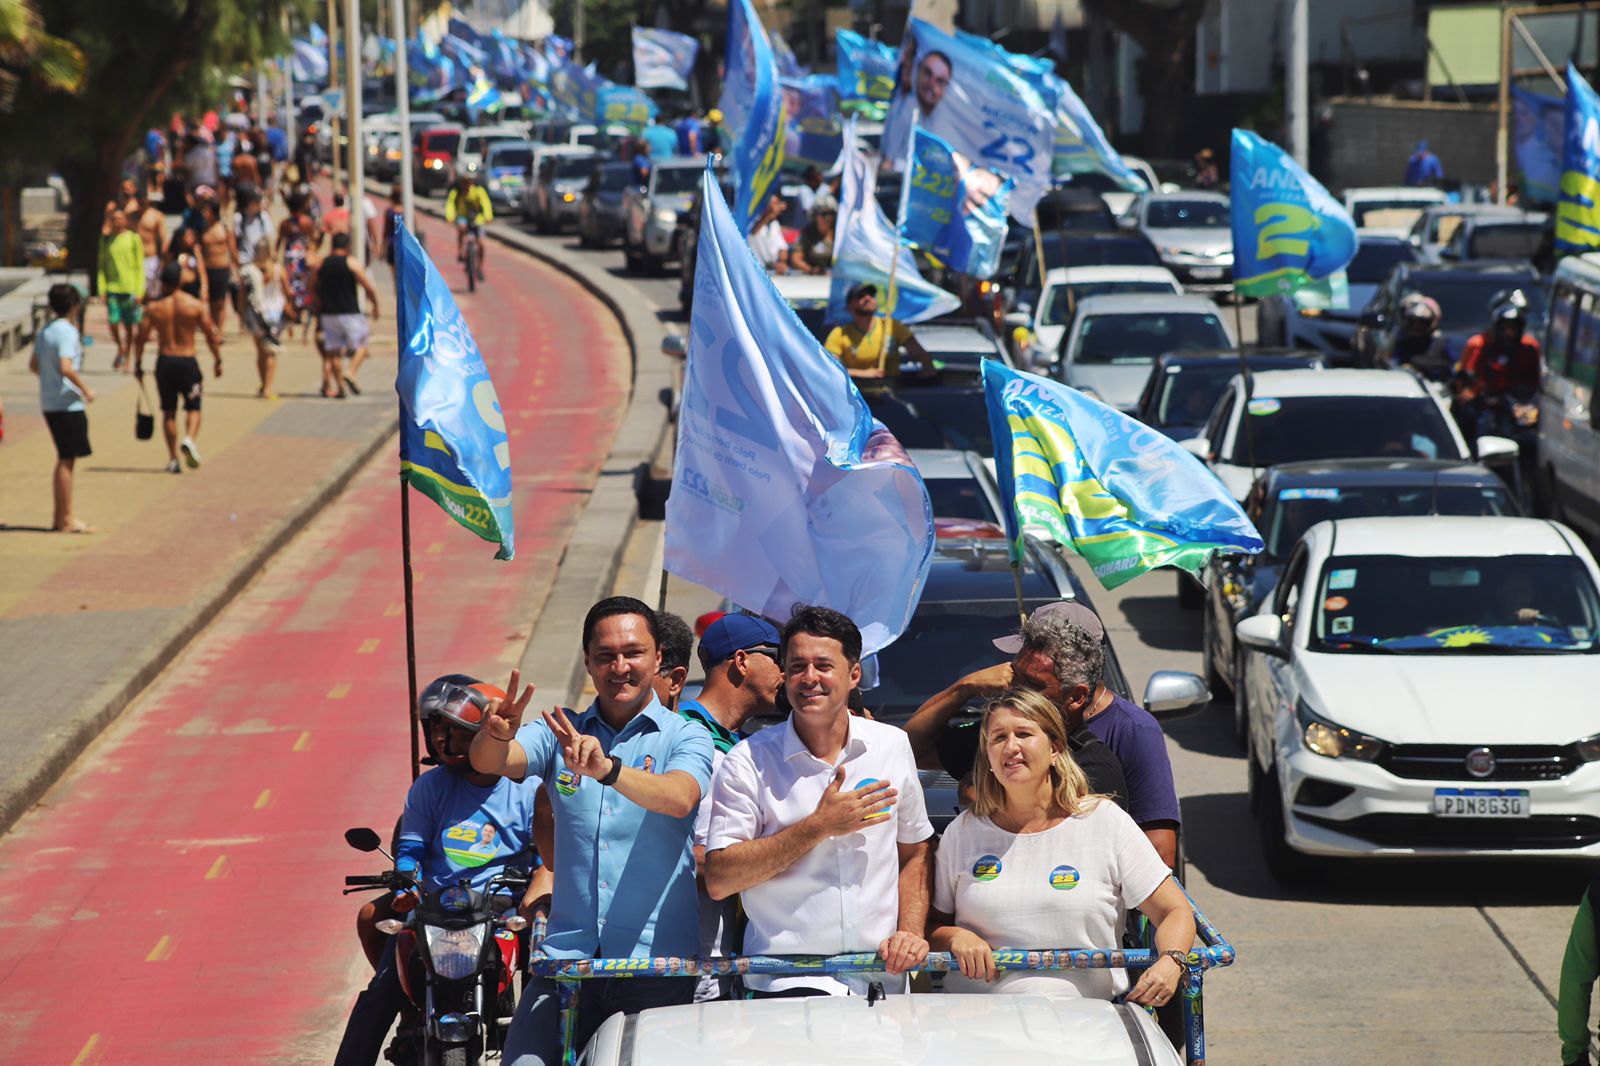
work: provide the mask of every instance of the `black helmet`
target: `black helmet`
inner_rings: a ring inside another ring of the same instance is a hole
[[[1524,328],[1528,317],[1528,299],[1520,288],[1499,294],[1492,300],[1490,319],[1491,327],[1497,327],[1503,324],[1509,324]]]
[[[430,683],[419,697],[419,717],[425,725],[434,718],[442,718],[452,726],[462,728],[474,733],[480,731],[490,700],[504,698],[505,693],[496,687],[467,675],[454,674],[441,677]]]

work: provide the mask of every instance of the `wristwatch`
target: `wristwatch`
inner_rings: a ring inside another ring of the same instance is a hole
[[[623,765],[621,760],[614,756],[608,756],[611,760],[611,767],[604,776],[599,779],[599,783],[604,786],[610,787],[614,786],[619,776]]]

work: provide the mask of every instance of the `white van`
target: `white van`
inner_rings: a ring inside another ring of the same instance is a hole
[[[1539,400],[1538,471],[1538,498],[1547,515],[1600,537],[1600,409],[1594,404],[1597,367],[1600,363],[1600,253],[1563,258],[1555,274],[1544,346],[1545,371]]]

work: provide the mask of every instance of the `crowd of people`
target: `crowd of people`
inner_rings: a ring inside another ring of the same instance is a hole
[[[746,614],[724,614],[706,627],[698,646],[684,621],[629,597],[597,602],[584,621],[580,642],[596,701],[580,713],[557,708],[531,716],[532,691],[514,670],[504,691],[455,675],[430,685],[420,707],[436,766],[413,784],[399,831],[401,863],[425,886],[468,877],[480,889],[509,865],[533,871],[528,892],[503,904],[549,922],[541,949],[553,958],[879,953],[884,970],[864,975],[594,978],[581,983],[571,1041],[578,1050],[612,1014],[738,995],[755,998],[909,992],[907,973],[934,951],[949,951],[960,965],[946,989],[1127,999],[1160,1008],[1176,994],[1196,932],[1192,911],[1170,872],[1177,859],[1178,802],[1161,730],[1151,715],[1105,687],[1104,627],[1089,609],[1068,601],[1035,611],[1015,634],[994,634],[997,665],[956,681],[921,707],[904,728],[875,721],[861,698],[861,634],[848,617],[824,607],[799,607],[784,625]],[[990,950],[1042,944],[1120,947],[1129,911],[1142,912],[1152,926],[1158,961],[1134,978],[1118,967],[997,974]],[[369,930],[397,901],[387,897],[366,906],[357,922],[376,973],[352,1015],[336,1062],[371,1064],[404,1001],[392,948],[381,949]],[[560,1062],[562,1038],[556,982],[536,977],[526,985],[507,1036],[504,1061],[519,1066]],[[925,806],[918,768],[942,768],[960,781],[963,810],[937,841]],[[698,695],[682,696],[692,654],[705,675]],[[984,707],[978,722],[955,721],[975,701]],[[464,857],[467,840],[491,845]]]

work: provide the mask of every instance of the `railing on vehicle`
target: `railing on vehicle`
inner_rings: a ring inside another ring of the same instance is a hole
[[[829,956],[742,956],[552,959],[535,956],[529,963],[531,973],[564,982],[629,975],[667,977],[691,976],[852,974],[883,972],[884,962],[876,953],[852,953]],[[1180,988],[1187,1059],[1191,1066],[1203,1066],[1205,1059],[1203,976],[1207,969],[1232,965],[1237,955],[1232,946],[1183,889],[1193,911],[1200,946],[1189,951]],[[1162,957],[1151,947],[1139,948],[1048,948],[1006,949],[993,952],[996,969],[1003,972],[1109,968],[1144,969]],[[949,952],[934,952],[910,972],[959,972],[959,965]],[[570,990],[562,990],[564,1063],[573,1063],[579,1050],[571,1047],[573,1015],[569,1008]]]

